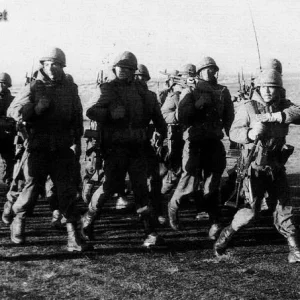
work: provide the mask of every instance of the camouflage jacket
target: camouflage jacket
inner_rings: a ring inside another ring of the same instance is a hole
[[[203,80],[199,80],[196,85],[195,90],[189,87],[184,89],[181,95],[178,110],[178,120],[186,129],[184,133],[184,139],[194,140],[209,139],[221,139],[224,137],[223,128],[228,136],[229,130],[234,117],[234,110],[229,91],[226,87],[215,83],[207,82]]]
[[[104,83],[100,85],[100,96],[96,104],[95,104],[88,109],[86,114],[90,119],[98,122],[103,133],[105,145],[135,143],[143,143],[148,139],[147,134],[147,129],[151,120],[155,128],[163,137],[166,136],[166,125],[161,113],[159,104],[155,93],[149,91],[146,85],[136,80],[126,83],[114,78],[114,80]]]
[[[265,157],[264,164],[272,164],[274,162],[278,163],[281,156],[281,152],[285,145],[290,123],[300,124],[300,108],[287,99],[280,99],[278,102],[268,105],[261,101],[260,95],[255,91],[251,100],[245,101],[236,107],[236,113],[230,132],[230,139],[237,143],[243,144],[244,157],[247,157],[248,154],[253,145],[253,141],[248,137],[248,133],[251,128],[253,123],[257,122],[256,114],[272,113],[281,112],[283,116],[283,120],[282,123],[276,122],[266,122],[265,124],[267,129],[260,141],[256,151],[258,155],[262,150]],[[262,165],[262,162],[258,163]]]
[[[71,146],[75,143],[79,143],[83,132],[83,122],[82,107],[78,92],[77,85],[69,78],[63,74],[62,80],[54,82],[50,80],[41,69],[38,73],[36,80],[25,86],[19,93],[11,104],[8,110],[8,115],[18,121],[25,121],[28,125],[29,130],[28,149],[46,149],[52,151]],[[50,100],[50,106],[44,111],[42,115],[35,114],[35,107],[41,99],[45,97]]]

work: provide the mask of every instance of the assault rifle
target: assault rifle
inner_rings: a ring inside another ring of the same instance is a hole
[[[228,200],[226,201],[224,205],[229,207],[236,208],[238,207],[241,190],[243,181],[245,178],[247,174],[249,168],[254,159],[254,155],[259,141],[260,141],[260,137],[257,137],[254,142],[246,161],[243,164],[242,157],[242,153],[241,153],[237,163],[237,176],[235,184],[235,188]],[[249,190],[250,198],[252,198],[252,195],[251,182],[249,179]]]

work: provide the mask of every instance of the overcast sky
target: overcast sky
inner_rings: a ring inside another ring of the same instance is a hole
[[[262,65],[267,58],[275,57],[282,61],[284,72],[300,70],[300,0],[155,0],[26,0],[0,0],[0,12],[6,9],[8,21],[0,20],[1,54],[0,72],[8,72],[16,83],[23,81],[26,71],[31,72],[32,62],[38,67],[38,60],[47,48],[54,46],[61,48],[65,52],[67,59],[66,72],[72,74],[77,83],[95,80],[97,71],[113,61],[116,55],[126,50],[133,52],[137,57],[139,62],[147,65],[152,77],[157,77],[159,70],[179,68],[186,63],[198,63],[204,55],[215,58],[222,74],[237,72],[243,67],[245,72],[254,72],[259,66],[256,44],[249,7],[251,8],[256,28],[261,55]]]

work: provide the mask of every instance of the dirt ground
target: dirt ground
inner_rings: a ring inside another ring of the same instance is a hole
[[[142,227],[133,210],[120,211],[115,209],[115,199],[111,200],[104,208],[95,225],[96,240],[91,243],[95,249],[78,255],[66,252],[66,230],[58,231],[50,227],[51,213],[46,199],[40,199],[32,216],[28,218],[26,225],[27,244],[21,246],[13,244],[10,240],[10,229],[1,222],[0,231],[0,299],[157,299],[300,299],[300,264],[291,265],[287,262],[288,248],[284,239],[274,230],[271,217],[266,214],[252,226],[240,231],[230,246],[227,256],[221,260],[214,258],[212,251],[213,242],[206,238],[209,226],[206,220],[195,221],[196,210],[193,203],[187,203],[179,213],[184,227],[182,231],[174,232],[167,225],[159,227],[159,231],[165,240],[165,245],[148,250],[141,246],[144,237]],[[300,219],[300,164],[299,127],[291,126],[288,142],[295,146],[295,151],[287,165],[287,171],[292,193],[292,199],[298,224]],[[230,221],[233,212],[223,209],[225,223]],[[86,210],[86,205],[80,201],[79,206],[82,211]],[[2,208],[5,199],[2,193],[0,204]]]

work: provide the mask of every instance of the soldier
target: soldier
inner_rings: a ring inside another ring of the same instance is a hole
[[[146,85],[142,82],[134,79],[134,74],[137,67],[137,60],[134,54],[126,51],[117,57],[112,68],[117,78],[101,85],[101,94],[98,102],[87,110],[87,117],[98,122],[102,137],[104,148],[104,182],[100,189],[98,200],[93,196],[89,205],[88,210],[81,219],[82,227],[82,235],[88,239],[87,233],[92,229],[92,223],[96,216],[105,202],[115,193],[117,188],[123,184],[127,171],[129,175],[136,203],[137,213],[140,215],[145,227],[145,231],[147,236],[143,245],[147,247],[157,244],[160,240],[154,228],[154,220],[149,202],[147,183],[147,158],[145,152],[145,146],[148,142],[147,137],[147,129],[151,119],[158,132],[164,135],[165,124],[162,119],[159,107],[154,97],[150,94]]]
[[[163,178],[162,193],[166,194],[172,190],[177,184],[181,174],[181,164],[183,144],[182,135],[182,129],[178,121],[177,116],[177,112],[180,96],[183,89],[187,81],[191,82],[195,79],[196,73],[196,66],[192,64],[188,64],[183,66],[181,71],[178,72],[178,76],[182,76],[183,78],[182,84],[176,84],[173,88],[172,92],[170,92],[163,105],[161,109],[164,118],[168,126],[168,134],[166,143],[168,149],[168,153],[165,164],[166,166],[167,172]]]
[[[11,104],[7,113],[18,122],[23,121],[27,122],[29,129],[29,136],[25,151],[27,158],[24,162],[23,169],[25,180],[25,185],[13,206],[15,216],[11,225],[11,240],[17,244],[25,243],[25,223],[29,207],[34,206],[41,191],[45,186],[45,182],[49,174],[56,189],[59,205],[59,210],[66,219],[68,236],[67,251],[83,251],[85,247],[81,243],[76,231],[76,223],[79,217],[75,210],[76,188],[76,183],[73,175],[75,171],[75,153],[69,148],[74,145],[74,151],[80,154],[81,138],[83,132],[82,115],[82,108],[76,85],[66,77],[63,69],[66,65],[65,53],[60,48],[53,48],[40,59],[42,66],[38,73],[36,80],[25,86]]]
[[[1,158],[3,166],[1,179],[8,187],[12,180],[14,161],[15,150],[14,143],[14,137],[16,133],[15,126],[16,128],[15,121],[11,118],[6,117],[7,110],[13,99],[14,98],[11,94],[9,89],[12,84],[10,75],[6,73],[1,73],[0,76],[0,150]]]
[[[154,211],[158,217],[159,224],[163,224],[166,222],[166,218],[163,215],[163,198],[161,192],[162,184],[160,176],[159,158],[156,154],[162,146],[163,137],[157,132],[152,122],[150,122],[147,134],[150,142],[145,145],[148,163],[148,186],[150,194],[150,197]],[[135,73],[136,79],[146,83],[151,79],[148,70],[146,66],[142,64],[138,64],[137,69]],[[156,94],[150,90],[149,93],[153,97],[156,107],[159,107]],[[164,122],[161,115],[161,119],[160,123],[163,124]],[[150,143],[151,139],[151,145]]]
[[[251,165],[246,171],[248,175],[243,182],[243,188],[246,198],[246,202],[245,207],[238,210],[229,226],[224,228],[214,246],[214,252],[216,256],[220,256],[225,253],[228,243],[236,232],[258,217],[261,209],[261,203],[267,192],[268,196],[266,200],[268,205],[273,210],[274,224],[276,228],[287,240],[290,249],[288,260],[291,263],[300,262],[300,254],[299,233],[294,223],[288,183],[284,165],[292,153],[293,147],[286,145],[286,137],[288,133],[289,124],[294,123],[299,124],[300,118],[300,108],[288,100],[282,97],[282,77],[275,69],[267,69],[260,74],[258,81],[258,90],[254,92],[252,99],[245,102],[237,108],[235,118],[230,131],[230,137],[233,141],[243,144],[243,156],[246,161],[251,149],[255,150]]]
[[[185,88],[181,94],[178,109],[175,115],[179,122],[184,128],[183,138],[185,142],[183,152],[182,166],[183,170],[179,183],[169,203],[168,209],[170,225],[172,229],[179,230],[178,210],[183,196],[193,193],[200,198],[204,209],[208,212],[210,221],[212,225],[209,232],[209,237],[214,240],[220,228],[219,223],[219,189],[221,177],[226,165],[226,157],[224,147],[221,140],[224,135],[222,131],[224,128],[227,136],[234,116],[233,103],[232,105],[230,94],[227,88],[217,83],[216,73],[220,70],[214,60],[210,57],[204,57],[200,64],[197,71],[199,78],[195,89]],[[203,181],[203,188],[199,185]]]

